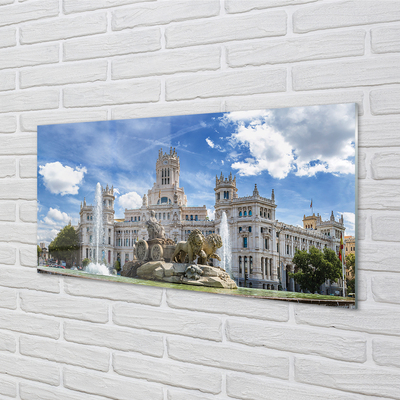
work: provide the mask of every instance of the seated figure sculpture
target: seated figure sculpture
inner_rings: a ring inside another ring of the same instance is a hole
[[[158,222],[155,216],[155,213],[152,209],[150,212],[150,219],[146,221],[146,224],[148,232],[149,240],[155,239],[158,238],[162,239],[165,238],[165,231],[163,227],[160,222]]]

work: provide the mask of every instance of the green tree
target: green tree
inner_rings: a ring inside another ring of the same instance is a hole
[[[301,250],[297,250],[293,259],[293,263],[295,264],[295,273],[289,273],[289,276],[295,280],[300,286],[303,291],[308,291],[312,293],[317,292],[322,284],[328,279],[335,281],[342,276],[341,262],[333,250],[326,248],[322,251],[312,246],[309,251]]]
[[[40,255],[42,252],[42,250],[38,244],[37,247],[37,260],[39,265],[39,259]]]
[[[121,267],[120,263],[117,259],[114,263],[114,268],[116,271],[120,271]]]
[[[83,268],[87,266],[90,262],[90,259],[86,258],[82,260],[82,266]]]
[[[73,227],[69,224],[64,227],[58,234],[56,238],[50,243],[49,247],[49,251],[53,257],[58,258],[58,260],[65,260],[68,267],[71,267],[73,262],[77,259],[78,252],[79,246],[79,239],[78,234]]]
[[[345,262],[347,271],[349,272],[349,278],[346,279],[347,287],[347,293],[355,293],[355,254],[351,253],[347,255],[346,254]]]

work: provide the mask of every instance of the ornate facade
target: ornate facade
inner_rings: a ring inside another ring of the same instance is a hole
[[[104,258],[109,266],[118,260],[123,264],[133,259],[135,244],[138,239],[147,239],[147,231],[145,223],[150,217],[152,211],[164,227],[166,237],[175,241],[186,240],[191,231],[197,228],[206,236],[212,233],[219,233],[223,212],[227,215],[232,254],[232,272],[239,286],[270,289],[296,290],[293,280],[289,278],[288,271],[295,272],[292,260],[296,249],[308,249],[312,246],[322,249],[327,247],[339,252],[340,236],[345,231],[343,217],[336,221],[332,212],[329,220],[323,221],[319,215],[303,216],[303,227],[286,224],[277,220],[275,214],[277,207],[273,188],[269,199],[261,196],[256,185],[251,196],[239,197],[235,177],[217,176],[215,184],[215,220],[209,220],[206,207],[188,207],[184,188],[179,186],[180,166],[179,156],[172,147],[168,153],[159,152],[156,164],[156,181],[151,189],[143,196],[141,208],[125,210],[123,219],[114,219],[114,203],[115,199],[113,188],[106,187],[103,191],[104,225]],[[78,229],[81,242],[81,259],[91,257],[91,234],[92,207],[84,201],[81,207]],[[322,288],[326,292],[340,290],[340,286]]]

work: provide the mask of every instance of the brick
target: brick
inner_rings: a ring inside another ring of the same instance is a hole
[[[13,353],[15,353],[17,345],[15,336],[9,333],[4,332],[0,332],[0,351],[7,351]],[[1,388],[1,384],[0,382],[0,386]],[[2,393],[1,390],[0,393]]]
[[[0,242],[16,242],[30,244],[36,244],[36,224],[18,223],[0,223]],[[0,194],[2,187],[0,184]]]
[[[131,7],[127,7],[115,10],[112,14],[112,30],[120,30],[128,28],[134,28],[139,26],[168,24],[175,21],[183,21],[192,19],[209,17],[218,15],[220,10],[220,4],[218,0],[204,0],[196,4],[196,6],[183,0],[171,0],[167,2],[155,3],[143,3]]]
[[[226,333],[228,340],[250,346],[260,346],[294,353],[311,354],[339,360],[357,362],[361,363],[366,361],[366,339],[357,335],[324,333],[321,339],[321,332],[314,329],[305,329],[301,327],[275,326],[261,322],[253,323],[245,322],[241,320],[228,320],[226,323]]]
[[[32,200],[36,199],[36,180],[31,179],[29,180],[12,179],[0,181],[0,199],[17,199]]]
[[[64,321],[64,338],[68,341],[93,346],[97,346],[124,351],[135,352],[156,357],[162,357],[164,353],[163,335],[152,333],[129,329],[123,329],[113,326],[95,326],[92,324],[80,323],[73,321]]]
[[[11,246],[7,245],[0,244],[0,263],[3,264],[10,265],[14,265],[16,261],[16,248]]]
[[[31,246],[25,246],[21,247],[19,251],[20,259],[20,263],[22,266],[31,267],[37,267],[37,246],[33,245]]]
[[[161,36],[159,28],[150,28],[143,30],[131,30],[123,32],[85,38],[73,39],[69,40],[64,43],[64,60],[69,61],[112,56],[145,52],[159,50],[161,47]]]
[[[37,131],[37,125],[43,125],[58,124],[82,122],[98,121],[107,120],[107,110],[89,109],[73,109],[63,110],[48,111],[42,111],[25,113],[20,116],[21,128],[22,131],[35,132]]]
[[[230,67],[239,67],[249,65],[275,64],[324,59],[353,56],[364,55],[365,31],[362,30],[347,32],[321,35],[309,37],[302,37],[288,38],[271,41],[259,40],[255,41],[231,44],[227,46],[227,62]]]
[[[249,400],[257,399],[258,400],[319,400],[323,399],[336,400],[360,400],[360,396],[356,396],[347,393],[335,391],[328,389],[322,389],[315,386],[310,386],[300,385],[295,383],[257,377],[247,374],[227,373],[226,390],[228,395],[238,399]]]
[[[384,27],[371,28],[371,47],[373,52],[377,53],[400,52],[400,26],[384,26]]]
[[[400,58],[396,57],[386,57],[384,58],[370,58],[367,63],[364,59],[357,60],[326,63],[311,65],[304,65],[294,66],[292,70],[293,78],[293,90],[302,90],[325,89],[365,86],[394,83],[400,83],[400,71],[397,66],[400,62]],[[371,103],[371,110],[373,108]]]
[[[26,292],[24,293],[20,293],[21,303],[21,309],[27,312],[70,318],[94,322],[104,323],[108,321],[108,304],[88,299],[82,300],[69,297],[45,294],[33,293]]]
[[[23,202],[19,204],[19,218],[24,222],[37,222],[37,205],[36,201],[31,201],[33,202]]]
[[[22,400],[106,400],[106,398],[95,396],[90,395],[86,393],[78,393],[61,387],[57,388],[45,386],[41,386],[35,385],[30,382],[19,382],[19,390],[20,396]]]
[[[16,161],[15,159],[7,158],[2,158],[4,159],[0,159],[0,178],[7,178],[14,177],[16,174]]]
[[[0,9],[0,26],[15,24],[31,20],[35,20],[48,17],[57,16],[59,12],[59,0],[37,0],[35,1],[30,1],[25,3],[12,5],[13,6],[5,7]]]
[[[286,355],[279,355],[269,352],[238,347],[233,347],[231,344],[222,346],[221,345],[205,341],[190,340],[190,341],[179,338],[169,337],[167,340],[168,354],[170,358],[187,363],[198,364],[213,367],[245,372],[252,374],[262,375],[284,379],[289,379],[289,357]]]
[[[269,0],[267,3],[263,0],[245,0],[247,1],[239,0],[226,0],[225,4],[225,8],[226,12],[231,13],[237,13],[249,11],[257,9],[263,9],[273,7],[285,6],[290,5],[296,5],[308,3],[316,1],[317,0]]]
[[[67,14],[75,12],[79,12],[86,11],[95,10],[99,9],[124,5],[139,3],[146,1],[156,1],[154,0],[64,0],[63,10]]]
[[[315,326],[326,327],[353,331],[357,331],[374,334],[400,335],[400,311],[394,309],[389,312],[387,310],[377,307],[366,309],[352,310],[335,308],[331,308],[328,313],[326,307],[310,307],[306,305],[299,305],[295,304],[295,316],[297,324],[306,324]]]
[[[27,357],[18,357],[2,354],[2,361],[0,364],[0,373],[3,373],[21,378],[43,382],[55,386],[59,385],[60,381],[59,377],[60,373],[60,368],[53,363],[49,363],[32,359]]]
[[[145,399],[160,400],[164,400],[162,385],[155,385],[151,383],[134,380],[128,380],[125,378],[120,378],[114,375],[109,375],[83,370],[74,370],[68,367],[64,369],[64,387],[86,393],[99,395],[118,400],[141,400]]]
[[[15,290],[6,288],[0,288],[0,308],[5,308],[15,310],[17,307],[17,293]],[[0,247],[0,252],[1,252],[1,248]],[[1,257],[1,253],[0,254]]]
[[[371,281],[372,291],[373,297],[376,302],[382,302],[389,303],[400,304],[400,294],[397,289],[400,282],[400,277],[397,276],[397,274],[390,274],[392,275],[380,276],[376,276],[372,277],[372,283]]]
[[[400,367],[400,342],[394,340],[383,338],[374,338],[372,342],[372,353],[374,361],[379,365],[383,366],[394,367]]]
[[[289,317],[288,305],[286,304],[274,301],[266,301],[262,299],[251,299],[232,296],[218,295],[212,295],[205,293],[195,293],[187,291],[167,290],[167,302],[170,307],[174,308],[187,309],[193,311],[201,311],[209,313],[216,313],[251,318],[281,321],[287,321]]]
[[[156,103],[138,104],[123,106],[117,106],[112,108],[111,113],[111,119],[144,118],[177,115],[182,115],[217,112],[221,112],[221,100],[208,99],[207,100],[185,101],[181,101],[177,103]]]
[[[400,209],[400,205],[398,202],[398,197],[400,194],[400,184],[396,182],[378,181],[365,181],[359,182],[359,209],[370,209],[385,210]]]
[[[380,215],[376,213],[372,216],[371,223],[372,239],[375,240],[394,242],[400,242],[399,230],[400,216],[398,213],[388,213]]]
[[[152,331],[170,333],[218,341],[222,341],[222,334],[221,330],[222,324],[220,319],[216,317],[206,315],[183,312],[177,312],[168,310],[156,309],[154,307],[136,306],[124,304],[115,304],[113,308],[113,322],[116,324],[141,329],[146,329]]]
[[[109,368],[109,361],[110,357],[109,353],[105,351],[68,343],[35,337],[22,336],[20,337],[19,348],[21,354],[32,357],[44,359],[51,361],[79,366],[85,368],[107,372]]]
[[[14,27],[10,28],[5,28],[0,30],[0,48],[10,47],[16,45],[16,29],[17,28]]]
[[[281,36],[285,35],[287,31],[287,16],[284,11],[280,10],[246,15],[230,16],[197,22],[187,22],[169,26],[165,29],[166,47],[170,48],[190,46],[202,44],[221,43],[233,40],[260,38],[266,37]]]
[[[398,127],[400,123],[400,115],[390,115],[386,116],[369,118],[363,118],[359,120],[359,146],[366,147],[385,147],[400,146],[400,135],[398,135]],[[376,135],[378,131],[380,135]]]
[[[4,395],[5,396],[13,397],[13,398],[17,397],[17,381],[7,379],[6,377],[1,376],[0,379],[0,393]]]
[[[149,358],[139,358],[121,354],[113,353],[113,368],[116,373],[127,376],[139,379],[143,379],[169,385],[187,388],[200,390],[207,393],[220,393],[222,384],[222,377],[221,373],[214,370],[209,370],[185,364],[177,363],[170,360]]]
[[[55,89],[38,89],[36,90],[18,91],[14,93],[4,93],[0,94],[1,112],[20,112],[24,111],[59,108],[59,92]]]
[[[286,90],[286,69],[270,69],[268,70],[256,70],[236,71],[220,73],[190,75],[181,77],[172,77],[166,79],[166,100],[174,100],[204,98],[222,96],[231,96],[256,93],[281,92]]]
[[[64,91],[64,107],[84,107],[108,105],[141,102],[147,102],[158,101],[161,93],[161,85],[159,80],[148,80],[143,82],[131,81],[126,81],[110,84],[99,84],[94,87],[90,86],[74,87],[67,87]]]
[[[363,152],[359,150],[358,153],[358,179],[365,179],[367,175],[366,162],[366,153]]]
[[[47,292],[56,293],[60,293],[60,279],[55,276],[51,276],[47,274],[39,274],[35,271],[23,268],[19,269],[15,267],[2,267],[0,277],[0,285],[7,287],[21,289],[28,289]]]
[[[60,330],[60,322],[52,318],[42,317],[31,315],[21,312],[3,310],[0,314],[0,329],[9,330],[28,334],[42,336],[57,339],[59,338]]]
[[[340,91],[316,92],[308,92],[292,94],[284,93],[285,94],[278,93],[257,95],[239,96],[225,99],[226,111],[253,110],[258,109],[281,108],[316,105],[352,103],[357,103],[359,115],[364,114],[363,105],[363,92],[359,91],[348,91],[340,90]]]
[[[0,72],[0,91],[3,91],[12,90],[16,88],[16,73],[12,71],[2,71],[4,72]],[[1,60],[0,62],[0,69],[1,67]]]
[[[107,32],[107,19],[105,13],[95,13],[63,18],[62,16],[55,19],[27,24],[23,25],[20,30],[20,40],[21,44],[27,44],[58,40],[63,40],[71,38]]]
[[[391,272],[399,272],[398,264],[398,260],[400,257],[400,249],[397,243],[381,243],[378,244],[372,242],[364,244],[359,243],[358,262],[358,269],[361,270],[384,271]]]
[[[375,153],[371,161],[371,165],[372,175],[373,179],[378,179],[376,180],[385,179],[400,179],[400,153],[390,152],[380,153]]]
[[[358,274],[357,274],[356,281],[357,286],[356,287],[356,293],[357,301],[366,301],[368,297],[367,279],[368,278],[362,275]]]
[[[35,157],[25,157],[20,159],[19,164],[19,174],[20,178],[36,178],[37,176],[37,158]]]
[[[303,33],[318,30],[376,23],[400,20],[400,10],[396,0],[389,0],[385,1],[385,8],[373,0],[365,0],[361,2],[354,1],[338,1],[334,3],[322,4],[301,8],[294,12],[293,17],[293,29],[295,33]]]
[[[118,301],[130,302],[144,304],[155,306],[160,306],[161,302],[163,289],[154,287],[142,287],[138,285],[87,280],[81,280],[74,278],[65,278],[64,283],[64,288],[65,292],[71,295],[78,296],[90,297],[108,299]]]
[[[400,387],[400,371],[382,369],[373,367],[356,365],[349,363],[326,361],[318,360],[314,358],[295,358],[295,377],[296,381],[308,384],[332,388],[364,395],[389,397],[396,399],[400,399],[399,389]]]
[[[174,50],[141,55],[137,55],[120,59],[116,59],[112,61],[112,79],[121,79],[155,75],[172,74],[179,72],[189,72],[209,70],[216,70],[220,68],[220,62],[221,52],[219,48],[206,48],[208,49],[184,50]]]
[[[21,71],[20,74],[20,87],[25,88],[39,86],[45,86],[62,85],[72,83],[81,83],[101,81],[105,81],[107,78],[107,61],[105,60],[100,61],[81,63],[68,63],[58,64],[54,66],[33,68]]]
[[[199,392],[197,391],[190,391],[179,389],[172,389],[172,390],[168,388],[167,393],[167,399],[170,400],[188,400],[186,399],[195,400],[224,400],[227,398],[212,395],[208,395],[204,393],[199,394]]]
[[[1,201],[0,204],[0,221],[15,221],[16,217],[16,203],[14,202]]]
[[[390,87],[388,88],[371,90],[370,95],[370,102],[371,112],[373,115],[400,114],[400,108],[399,104],[400,100],[400,88],[396,87]]]
[[[59,60],[59,44],[55,43],[55,44],[36,45],[28,46],[20,46],[3,50],[1,52],[0,69],[24,67],[45,64],[57,63]]]
[[[0,0],[0,6],[10,4],[14,2],[14,0]]]
[[[16,131],[17,127],[17,120],[15,116],[9,115],[0,115],[0,135],[3,133],[13,133]]]

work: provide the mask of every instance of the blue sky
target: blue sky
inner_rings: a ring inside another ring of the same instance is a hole
[[[117,196],[115,204],[116,218],[122,218],[124,208],[135,208],[141,206],[141,198],[152,186],[155,179],[155,166],[159,148],[169,152],[170,145],[175,147],[180,159],[181,168],[180,185],[184,187],[189,206],[207,206],[211,219],[213,215],[215,175],[236,175],[239,196],[251,195],[256,182],[261,196],[269,198],[274,188],[277,207],[276,216],[278,220],[295,225],[302,225],[303,215],[310,213],[310,203],[312,198],[314,212],[328,220],[332,209],[336,217],[344,213],[346,234],[354,234],[355,206],[355,104],[342,104],[307,107],[137,119],[40,126],[38,130],[38,242],[44,241],[48,244],[70,219],[74,225],[78,222],[80,204],[85,196],[88,204],[93,203],[96,182],[115,187]]]

